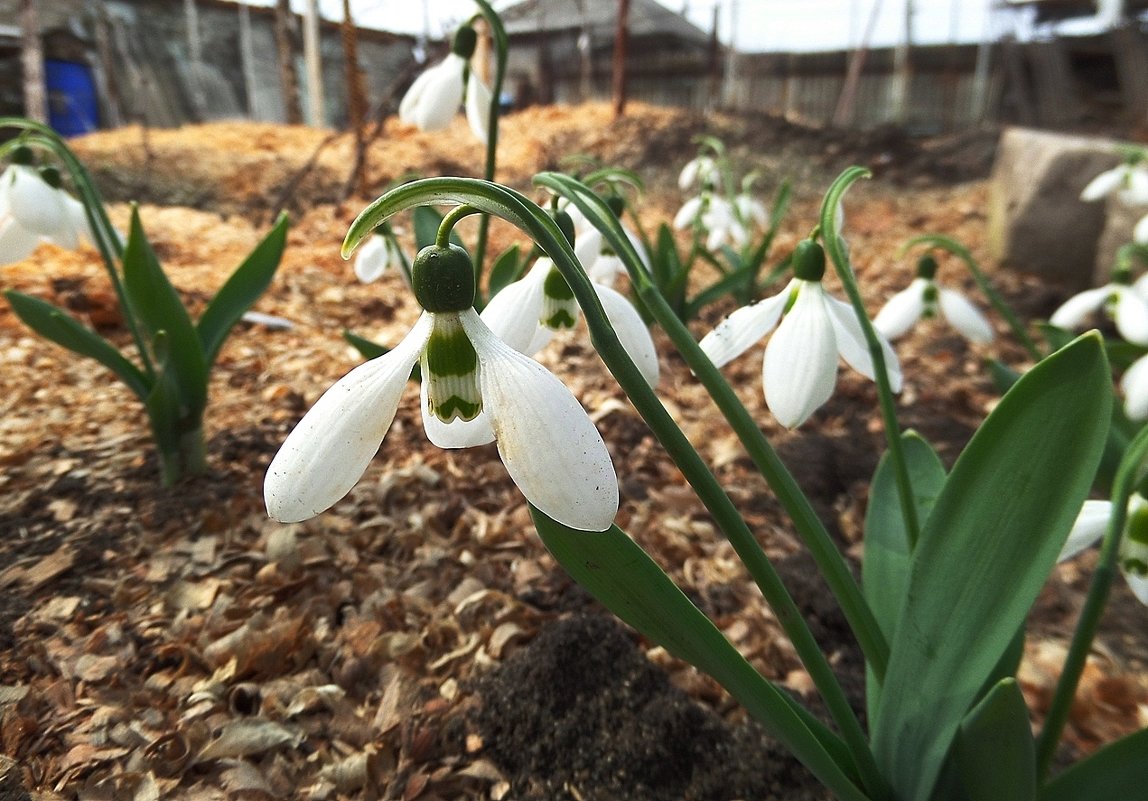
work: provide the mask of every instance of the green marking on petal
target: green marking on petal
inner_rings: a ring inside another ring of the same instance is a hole
[[[540,324],[552,330],[559,330],[565,328],[572,328],[576,325],[578,313],[578,307],[572,291],[565,279],[556,268],[552,268],[546,277],[543,287],[543,302],[540,317]]]
[[[427,403],[432,414],[445,424],[459,418],[465,421],[473,420],[482,410],[482,400],[478,380],[478,360],[473,345],[462,327],[457,314],[445,313],[434,315],[432,332],[420,360],[424,382],[427,388]]]
[[[1126,535],[1129,541],[1136,544],[1148,546],[1148,506],[1143,506],[1133,511],[1130,511],[1126,526]]]
[[[1143,577],[1148,575],[1148,562],[1140,559],[1125,559],[1122,563],[1123,570],[1127,573]]]
[[[569,300],[574,298],[574,295],[566,280],[557,268],[552,268],[547,275],[544,284],[544,292],[546,297],[558,300]]]
[[[477,370],[477,355],[472,345],[455,316],[449,320],[447,315],[436,315],[432,332],[425,349],[426,370],[438,376],[464,376]]]
[[[576,324],[576,318],[570,312],[563,308],[558,308],[554,313],[542,321],[545,326],[553,330],[557,330],[565,328],[573,328]]]

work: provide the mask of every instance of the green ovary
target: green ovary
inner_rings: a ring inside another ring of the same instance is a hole
[[[478,380],[478,356],[455,314],[437,314],[434,319],[434,326],[421,359],[423,379],[427,384],[428,405],[432,414],[442,422],[449,423],[456,419],[471,421],[483,410]]]

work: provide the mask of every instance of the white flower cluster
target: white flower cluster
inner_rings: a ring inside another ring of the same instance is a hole
[[[1103,172],[1094,178],[1081,192],[1080,200],[1092,202],[1113,195],[1123,204],[1130,207],[1148,206],[1148,165],[1143,160],[1133,163],[1127,162]],[[1133,240],[1140,244],[1148,244],[1148,213],[1136,223],[1133,229]]]
[[[84,206],[59,186],[54,170],[46,174],[30,165],[22,164],[10,164],[0,175],[0,263],[6,264],[24,260],[44,241],[68,249],[76,249],[81,243],[92,239]]]

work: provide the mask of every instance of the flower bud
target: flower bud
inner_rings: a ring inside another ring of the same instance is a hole
[[[930,281],[934,279],[938,268],[937,262],[933,256],[929,254],[925,254],[920,257],[917,266],[917,273],[918,277],[923,278]]]
[[[29,147],[22,145],[15,148],[12,152],[10,158],[13,164],[25,166],[29,166],[35,164],[35,158],[33,150]]]
[[[825,257],[824,250],[820,244],[811,239],[805,239],[798,243],[792,255],[792,264],[795,277],[807,281],[821,281],[825,271]]]
[[[464,25],[457,30],[454,37],[452,45],[452,52],[461,57],[469,60],[475,51],[477,43],[477,33],[470,25]]]
[[[452,244],[445,246],[432,245],[425,247],[416,255],[411,268],[412,285],[417,301],[428,311],[434,313],[463,311],[474,305],[475,284],[472,261],[464,249]]]
[[[569,214],[563,210],[559,210],[554,215],[554,220],[557,226],[560,230],[568,243],[573,248],[575,239],[575,228],[573,220]]]

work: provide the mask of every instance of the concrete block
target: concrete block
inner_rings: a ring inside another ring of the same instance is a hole
[[[1080,192],[1095,175],[1120,163],[1114,140],[1011,127],[1003,133],[991,178],[988,217],[988,247],[991,256],[1004,265],[1041,275],[1069,290],[1076,291],[1107,280],[1114,250],[1106,256],[1099,251],[1108,219],[1108,206],[1116,200],[1085,202],[1079,199]]]

